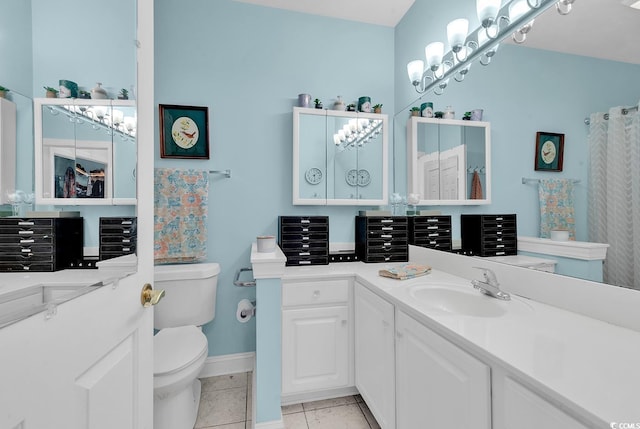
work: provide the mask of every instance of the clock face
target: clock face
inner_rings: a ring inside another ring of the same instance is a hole
[[[365,169],[361,169],[359,170],[358,171],[358,177],[357,182],[359,186],[364,186],[368,185],[371,181],[371,177],[369,172]]]
[[[352,186],[356,186],[358,183],[358,170],[354,169],[350,169],[346,174],[345,178],[347,183]]]
[[[545,164],[552,164],[556,157],[557,151],[556,153],[556,148],[555,144],[551,141],[546,141],[541,148],[541,158]]]
[[[322,171],[318,168],[312,167],[307,170],[305,174],[305,178],[307,182],[313,185],[319,184],[322,180],[323,175]]]
[[[184,149],[188,149],[195,145],[198,140],[199,132],[197,124],[190,117],[178,117],[172,125],[172,129],[171,134],[174,141],[178,146]]]

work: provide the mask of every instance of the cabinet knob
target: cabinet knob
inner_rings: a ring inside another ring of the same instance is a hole
[[[399,331],[396,331],[396,336],[398,339],[402,339],[403,337],[403,333]]]
[[[319,290],[315,290],[313,293],[313,297],[316,298],[320,296],[320,292]]]
[[[383,320],[382,323],[383,327],[386,328],[390,326],[389,322],[385,320]]]
[[[341,323],[343,327],[346,327],[347,325],[347,320],[342,320]]]

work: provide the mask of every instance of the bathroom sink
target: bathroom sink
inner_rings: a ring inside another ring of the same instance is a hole
[[[102,283],[92,284],[38,284],[10,292],[0,294],[0,328],[37,313],[46,309],[54,305],[57,305],[89,292],[102,285]]]
[[[409,295],[413,298],[430,307],[434,310],[446,313],[479,317],[498,317],[506,313],[511,302],[502,301],[476,292],[470,288],[469,292],[434,286],[424,286],[416,285],[409,290]]]

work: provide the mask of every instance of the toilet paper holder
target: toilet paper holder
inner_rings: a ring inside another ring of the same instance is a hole
[[[235,277],[233,282],[235,286],[242,287],[252,287],[256,286],[256,281],[252,278],[251,280],[247,281],[241,281],[240,278],[242,272],[246,272],[248,271],[252,272],[252,268],[246,267],[242,268],[241,268],[236,271]]]

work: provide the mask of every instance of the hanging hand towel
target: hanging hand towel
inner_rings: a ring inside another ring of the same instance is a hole
[[[209,176],[208,171],[156,168],[154,182],[154,206],[155,210],[154,219],[154,264],[183,263],[190,263],[206,259],[208,195],[208,184]]]
[[[481,182],[479,174],[477,170],[473,172],[471,191],[471,199],[483,199],[483,191]]]
[[[573,196],[574,190],[574,185],[573,180],[567,179],[548,179],[539,181],[539,196],[541,217],[540,228],[540,238],[549,238],[551,230],[558,229],[569,230],[569,240],[575,240],[575,225],[574,202]]]

